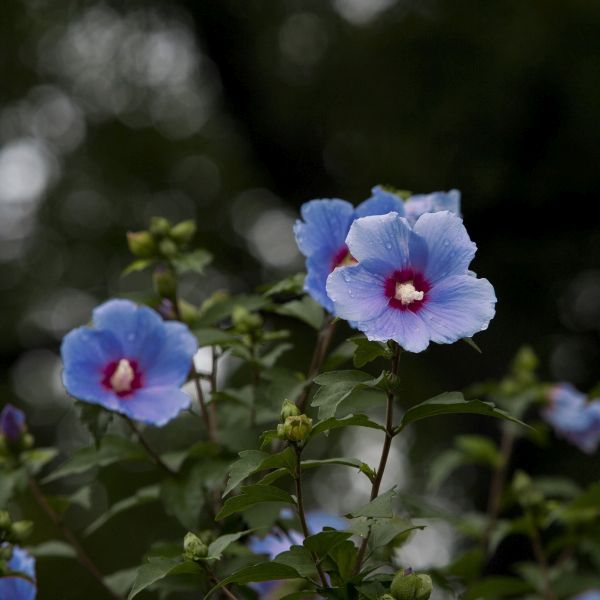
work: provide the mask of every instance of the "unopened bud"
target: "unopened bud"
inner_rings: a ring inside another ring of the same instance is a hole
[[[288,417],[295,416],[300,416],[301,412],[294,402],[286,399],[283,403],[281,411],[281,419],[284,423]]]
[[[179,223],[172,228],[169,235],[173,241],[180,245],[184,245],[188,244],[193,237],[196,231],[196,223],[192,220],[187,220]]]
[[[159,244],[159,250],[161,255],[167,258],[173,258],[177,255],[178,251],[177,245],[170,239],[166,238],[161,240]]]
[[[277,436],[281,439],[285,439],[285,428],[284,424],[278,424],[277,427]]]
[[[17,521],[12,524],[11,530],[13,538],[18,542],[23,542],[31,533],[33,529],[33,523],[30,521]]]
[[[9,444],[13,444],[19,441],[21,437],[26,431],[25,413],[11,404],[6,404],[0,413],[0,432]]]
[[[177,282],[174,274],[171,269],[158,266],[153,273],[153,282],[156,293],[161,297],[173,300],[176,296],[177,286]]]
[[[250,333],[262,327],[263,320],[259,314],[249,312],[249,310],[242,306],[236,306],[232,312],[232,321],[235,328],[239,333]]]
[[[185,535],[183,544],[184,550],[184,556],[189,559],[195,561],[206,557],[208,553],[208,548],[204,541],[202,541],[196,534],[189,532]]]
[[[149,229],[151,234],[154,236],[163,237],[169,235],[171,229],[171,225],[169,221],[162,217],[153,217],[151,220]]]
[[[149,258],[155,256],[157,251],[157,246],[151,234],[147,231],[141,231],[137,232],[127,232],[127,240],[130,251],[134,256],[141,258]]]
[[[300,415],[287,417],[283,425],[283,431],[285,439],[294,442],[298,442],[306,440],[312,429],[312,419],[301,413]]]
[[[396,574],[391,584],[390,591],[393,597],[397,600],[428,600],[433,590],[432,581],[429,575],[413,573],[405,574],[403,571]]]

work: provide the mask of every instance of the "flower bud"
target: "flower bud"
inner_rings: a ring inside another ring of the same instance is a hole
[[[130,251],[134,256],[141,258],[149,258],[155,255],[157,251],[157,248],[154,240],[151,234],[147,231],[141,231],[137,232],[127,232],[127,240]]]
[[[192,220],[187,220],[181,222],[177,224],[171,229],[170,234],[171,239],[180,245],[185,245],[189,243],[193,237],[196,231],[196,223]]]
[[[153,282],[155,291],[160,297],[172,300],[176,297],[177,283],[174,273],[171,269],[159,266],[155,270],[153,274]]]
[[[283,427],[284,436],[288,441],[297,442],[306,440],[312,429],[312,419],[303,414],[296,416],[288,416],[285,420]]]
[[[150,222],[150,228],[149,226],[150,233],[154,236],[163,237],[168,236],[171,230],[171,226],[170,222],[166,219],[162,217],[153,217]]]
[[[4,510],[0,511],[0,533],[9,530],[11,527],[11,520],[10,516],[8,512]]]
[[[0,413],[0,432],[9,444],[14,444],[20,440],[22,436],[26,431],[25,413],[11,404],[6,404]]]
[[[387,593],[381,596],[380,596],[378,600],[395,600],[393,596],[391,594],[387,594]]]
[[[295,403],[287,399],[283,403],[281,411],[281,418],[282,422],[286,421],[287,417],[295,416],[299,416],[301,413],[300,409],[297,407]]]
[[[396,574],[390,587],[390,591],[393,597],[397,600],[428,600],[433,590],[432,581],[429,575],[413,573],[406,573],[402,571]]]
[[[13,538],[18,542],[22,542],[31,534],[33,527],[33,523],[30,521],[17,521],[12,524],[11,530]]]
[[[189,532],[185,535],[183,544],[185,557],[191,560],[196,561],[206,557],[208,553],[208,548],[204,541],[202,541],[196,534]]]
[[[285,428],[283,424],[278,424],[277,427],[277,436],[281,439],[285,439]]]
[[[249,312],[249,310],[242,306],[236,306],[232,312],[232,321],[235,328],[239,333],[250,333],[261,328],[263,323],[263,320],[259,314]]]
[[[164,238],[166,239],[161,240],[159,244],[159,250],[161,255],[167,258],[173,258],[177,255],[178,251],[177,245],[170,239]]]

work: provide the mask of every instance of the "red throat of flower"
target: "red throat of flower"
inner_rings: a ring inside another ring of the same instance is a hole
[[[413,271],[412,269],[402,269],[395,272],[385,280],[385,295],[389,299],[388,304],[393,308],[404,311],[418,312],[424,305],[427,301],[427,293],[431,287],[421,274]]]
[[[332,271],[337,267],[353,265],[359,263],[350,253],[348,247],[344,244],[334,255],[331,262],[331,266],[330,271]]]
[[[142,378],[142,374],[135,360],[123,358],[119,360],[113,361],[106,366],[102,374],[102,384],[105,388],[114,392],[121,397],[125,397],[142,387],[143,383]]]

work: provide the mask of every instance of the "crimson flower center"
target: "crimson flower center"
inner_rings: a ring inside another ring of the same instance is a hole
[[[120,360],[109,363],[103,373],[102,383],[104,387],[113,391],[120,396],[126,396],[142,386],[142,375],[135,360],[125,358],[121,358]]]
[[[385,294],[388,299],[388,305],[393,308],[404,311],[408,310],[412,312],[416,312],[420,310],[427,300],[427,293],[431,287],[430,285],[421,274],[410,269],[404,269],[396,271],[385,280]]]
[[[349,266],[359,263],[351,254],[346,244],[344,244],[334,255],[331,262],[330,269],[332,271],[338,267],[345,266]]]

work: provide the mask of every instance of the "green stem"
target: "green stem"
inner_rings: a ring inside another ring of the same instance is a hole
[[[549,573],[548,562],[544,551],[540,533],[537,527],[533,516],[530,511],[527,511],[526,515],[529,522],[530,536],[533,552],[541,572],[544,589],[543,592],[545,600],[556,600],[556,596],[553,591]]]
[[[378,497],[380,488],[390,451],[392,440],[395,434],[393,420],[393,416],[395,393],[391,390],[387,392],[386,413],[385,436],[379,463],[372,485],[370,497],[370,502]],[[365,555],[367,548],[370,532],[362,541],[358,554],[355,567],[355,574],[360,571]],[[392,359],[391,372],[394,377],[398,375],[401,348],[397,345]]]
[[[132,430],[137,435],[139,441],[146,451],[149,456],[156,465],[170,475],[174,477],[177,473],[166,464],[154,450],[143,436],[140,430],[134,422],[127,417],[124,418]]]

